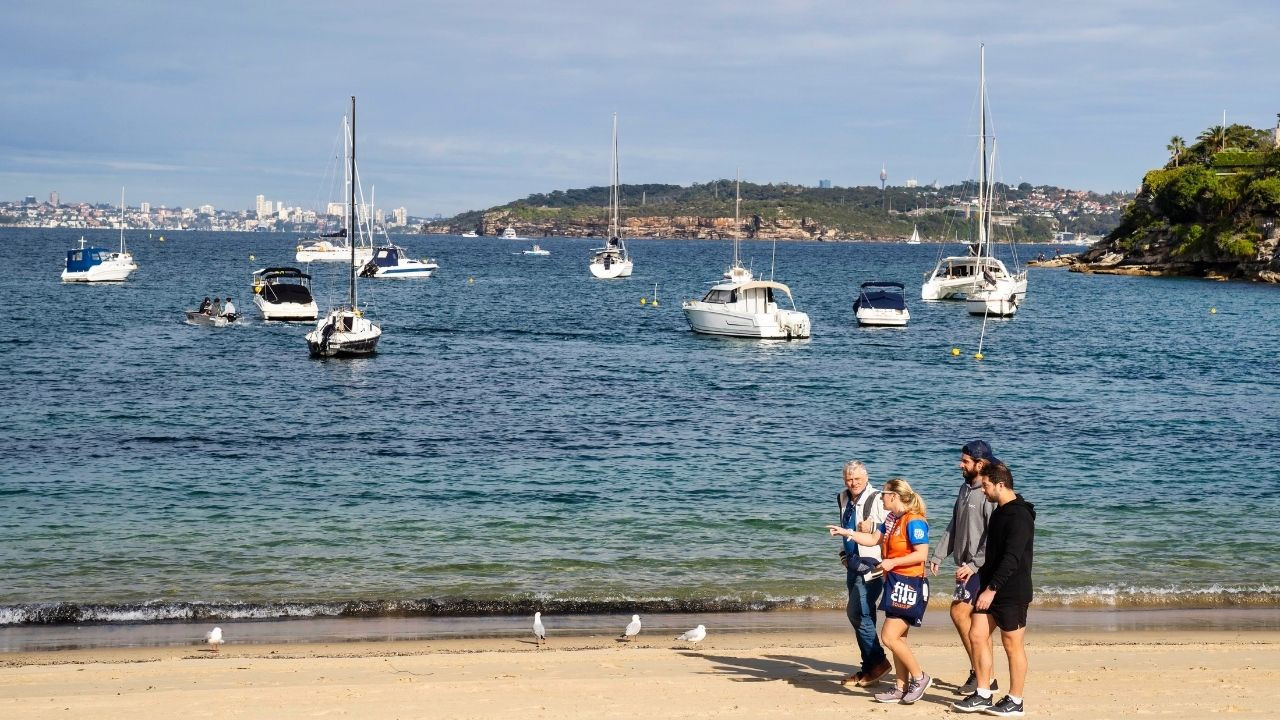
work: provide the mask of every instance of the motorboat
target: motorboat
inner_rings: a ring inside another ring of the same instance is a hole
[[[501,233],[501,238],[504,239],[516,240],[520,239],[515,230],[514,227],[509,226]]]
[[[349,261],[352,256],[352,250],[346,240],[345,229],[338,232],[310,238],[305,238],[295,247],[295,258],[297,262],[305,263],[316,262],[340,262]],[[359,246],[354,249],[354,260],[350,260],[354,266],[362,266],[372,258],[373,254],[372,248],[368,246]]]
[[[549,250],[543,249],[538,244],[534,244],[532,248],[524,250],[522,254],[524,255],[537,256],[549,256],[550,254]]]
[[[318,308],[311,291],[310,282],[311,276],[294,267],[267,267],[253,273],[253,301],[260,311],[265,321],[315,321],[318,315]]]
[[[350,244],[349,295],[348,304],[331,309],[305,337],[311,357],[365,356],[374,354],[382,333],[381,328],[366,317],[357,302],[357,277],[354,244]],[[358,233],[355,196],[358,176],[356,170],[355,99],[352,95],[349,129],[347,184],[349,194],[347,206],[346,225],[349,237]]]
[[[611,173],[610,208],[608,239],[605,247],[593,249],[589,266],[589,270],[593,277],[600,279],[628,278],[633,272],[633,264],[621,235],[620,222],[620,194],[617,133],[617,113],[613,114],[613,151]]]
[[[122,282],[138,267],[134,261],[131,254],[126,251],[117,252],[104,248],[88,245],[82,236],[78,248],[67,251],[64,269],[61,274],[62,282]]]
[[[460,237],[467,238],[475,238],[479,236],[477,232],[473,230],[462,233]]]
[[[742,265],[740,257],[740,241],[738,235],[741,229],[740,214],[740,180],[735,177],[735,216],[733,250],[733,262],[729,269],[724,272],[723,279],[733,282],[745,282],[753,279],[753,274],[750,269]]]
[[[63,282],[123,282],[138,267],[131,253],[127,250],[124,232],[125,228],[125,216],[124,191],[122,187],[120,210],[120,235],[118,252],[95,246],[88,246],[83,236],[80,239],[78,248],[67,251],[64,267],[60,277]]]
[[[902,327],[908,324],[910,317],[905,300],[905,289],[903,283],[874,281],[863,283],[860,287],[859,295],[853,306],[858,323],[863,326],[877,326]]]
[[[926,274],[921,293],[922,300],[972,299],[973,303],[968,306],[971,313],[984,315],[995,309],[1010,311],[1002,314],[1011,315],[1027,293],[1027,271],[1010,272],[1003,262],[994,256],[992,211],[995,183],[990,166],[994,161],[994,154],[988,154],[987,117],[987,94],[985,78],[985,47],[980,45],[980,73],[978,154],[980,167],[976,217],[977,238],[967,255],[940,258],[932,272]],[[1011,241],[1010,246],[1016,259],[1016,248]]]
[[[189,310],[185,312],[187,323],[192,325],[218,327],[223,327],[235,323],[238,318],[238,313],[214,315],[206,311],[193,310]]]
[[[369,278],[429,278],[440,266],[431,258],[415,259],[408,257],[406,249],[392,244],[376,247],[373,257],[360,270],[359,276]]]
[[[682,308],[693,332],[735,337],[764,339],[802,339],[810,337],[811,327],[808,315],[795,309],[794,300],[788,286],[779,282],[760,280],[741,282],[727,282],[714,285],[701,300],[688,300],[683,303]],[[784,294],[792,309],[780,308],[776,300],[776,293]]]

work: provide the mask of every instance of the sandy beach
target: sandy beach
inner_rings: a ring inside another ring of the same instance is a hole
[[[881,717],[951,717],[952,690],[968,671],[952,632],[938,623],[915,632],[913,639],[923,666],[938,679],[923,700],[912,706],[876,704],[865,690],[839,685],[856,653],[851,634],[839,632],[830,613],[821,627],[712,633],[699,647],[683,647],[665,627],[655,627],[628,645],[607,634],[552,631],[547,647],[537,648],[530,637],[447,638],[432,640],[238,644],[234,627],[228,628],[229,641],[217,654],[200,645],[58,650],[0,654],[0,718],[218,718],[345,717],[368,718],[560,718],[849,717],[851,713]],[[1199,630],[1173,626],[1119,629],[1092,622],[1074,628],[1060,622],[1027,636],[1031,669],[1026,697],[1028,715],[1065,718],[1115,718],[1149,715],[1170,718],[1273,718],[1280,693],[1280,631],[1273,627]],[[998,679],[1006,682],[1002,653],[997,649]]]

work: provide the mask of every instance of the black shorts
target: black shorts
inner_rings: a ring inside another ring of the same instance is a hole
[[[999,629],[1010,632],[1015,631],[1026,626],[1029,603],[1025,604],[994,604],[985,610],[975,608],[973,612],[981,614],[989,614]]]

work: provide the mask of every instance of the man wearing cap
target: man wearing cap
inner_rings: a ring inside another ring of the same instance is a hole
[[[979,467],[982,462],[998,463],[986,441],[974,440],[962,446],[959,467],[964,480],[958,492],[951,519],[933,552],[930,562],[930,572],[936,576],[943,560],[951,556],[956,564],[954,593],[950,611],[951,618],[962,642],[971,667],[967,680],[955,692],[968,696],[976,687],[976,667],[970,633],[973,608],[980,589],[977,571],[985,560],[987,526],[997,503],[988,500],[982,489]]]

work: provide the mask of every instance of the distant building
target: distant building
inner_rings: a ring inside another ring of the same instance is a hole
[[[340,217],[345,214],[345,206],[343,203],[335,202],[329,202],[327,205],[326,214],[330,216]]]
[[[55,190],[50,192],[49,197],[49,204],[56,207],[60,205],[60,197],[58,191]]]
[[[395,226],[403,226],[407,225],[407,209],[404,207],[400,207],[393,210],[394,222]]]
[[[145,214],[149,214],[151,210],[151,206],[149,202],[141,202],[140,205],[140,212]]]
[[[28,205],[35,205],[37,204],[35,195],[28,195],[24,197],[23,204]]]
[[[820,179],[818,182],[818,188],[823,189],[829,189],[833,186],[829,179]]]
[[[264,220],[272,214],[272,203],[266,199],[264,195],[256,195],[255,214],[259,220]]]
[[[919,185],[915,178],[908,178],[905,183],[905,187],[910,188],[915,188]]]
[[[199,212],[204,215],[209,215],[211,216],[217,214],[214,206],[207,204],[199,207]]]

